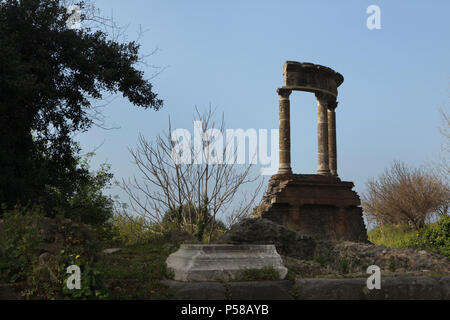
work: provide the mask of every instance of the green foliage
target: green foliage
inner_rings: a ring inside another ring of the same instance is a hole
[[[168,288],[161,284],[161,280],[166,279],[170,279],[174,276],[171,271],[167,269],[165,261],[170,253],[174,252],[178,248],[170,246],[167,246],[163,241],[153,240],[151,242],[136,244],[122,248],[120,252],[110,255],[106,255],[102,256],[97,265],[103,276],[108,299],[166,299],[172,297]]]
[[[163,299],[170,296],[169,290],[160,283],[161,279],[169,279],[174,276],[171,271],[166,269],[165,261],[168,255],[178,248],[174,245],[164,242],[161,236],[151,236],[145,228],[136,233],[128,229],[133,222],[122,220],[119,224],[117,217],[106,224],[90,228],[65,220],[44,218],[38,209],[17,207],[12,211],[7,211],[0,223],[0,282],[22,282],[26,284],[22,294],[25,299],[140,299]],[[42,263],[39,257],[42,240],[39,234],[40,228],[49,221],[56,223],[55,235],[59,239],[60,249],[56,254],[47,254]],[[81,270],[81,289],[68,290],[66,283],[70,275],[66,273],[69,265],[78,265]],[[122,251],[110,255],[102,254],[101,249],[113,243],[121,246]],[[101,238],[99,242],[94,234]],[[133,245],[128,246],[125,242]]]
[[[236,277],[234,280],[237,281],[258,281],[273,280],[277,280],[279,279],[279,275],[277,270],[276,270],[271,266],[264,266],[263,268],[259,269],[245,269],[240,272]]]
[[[40,249],[43,242],[39,231],[48,220],[44,220],[42,212],[38,208],[17,207],[13,210],[6,211],[0,225],[0,282],[16,282],[20,281],[28,283],[23,293],[26,298],[41,299],[59,299],[63,298],[90,299],[100,298],[104,295],[100,272],[97,268],[96,258],[101,250],[100,243],[87,234],[87,230],[74,228],[71,222],[65,223],[58,219],[54,220],[57,224],[57,232],[61,249],[56,255],[48,254],[45,262],[40,261]],[[65,281],[69,276],[66,271],[69,265],[78,265],[81,269],[82,290],[68,290]]]
[[[86,28],[78,30],[67,29],[66,23],[70,15],[62,0],[1,0],[0,5],[0,131],[0,203],[6,203],[9,210],[17,203],[26,204],[30,199],[41,202],[45,207],[45,213],[50,214],[48,208],[53,209],[52,187],[56,189],[64,199],[71,199],[76,192],[78,184],[89,178],[87,172],[77,166],[76,155],[80,152],[73,140],[74,133],[85,131],[92,126],[95,112],[92,102],[96,99],[101,99],[105,93],[121,93],[132,103],[140,107],[158,110],[163,103],[152,90],[152,85],[135,66],[139,61],[139,43],[119,43],[110,39],[103,31]]]
[[[435,253],[450,257],[450,216],[442,216],[439,221],[433,224],[425,226],[424,228],[417,233],[415,238],[411,242],[411,246],[420,249],[426,250]]]
[[[349,262],[347,258],[343,257],[339,260],[339,265],[338,265],[340,273],[343,274],[348,274],[350,269],[349,266]]]
[[[38,260],[40,244],[42,240],[37,231],[36,222],[43,214],[36,208],[25,208],[16,206],[12,211],[6,212],[0,226],[0,281],[14,282],[24,280],[31,271]]]
[[[73,188],[73,194],[69,196],[59,189],[55,187],[51,187],[52,191],[52,199],[54,199],[54,206],[55,210],[60,217],[68,218],[76,222],[80,222],[94,226],[99,226],[103,225],[112,218],[114,206],[114,201],[112,197],[104,194],[104,190],[110,188],[112,184],[113,175],[110,171],[110,165],[105,163],[101,165],[99,171],[90,171],[89,163],[94,154],[91,153],[82,158],[77,157],[77,162],[80,168],[87,173],[83,180],[75,184]]]
[[[131,217],[119,215],[115,215],[106,226],[102,227],[108,230],[108,235],[104,236],[103,239],[111,239],[112,243],[119,244],[129,245],[146,243],[154,240],[158,240],[162,237],[162,233],[156,233],[153,228],[149,227],[148,225],[142,217]]]
[[[378,227],[374,228],[368,232],[368,240],[377,245],[384,245],[388,247],[395,248],[400,248],[404,249],[411,248],[411,242],[415,237],[417,232],[410,228],[402,225],[385,225],[382,230]]]
[[[391,272],[395,272],[396,270],[396,265],[394,260],[392,260],[389,264],[388,268]]]
[[[435,223],[427,225],[417,231],[411,229],[403,226],[383,226],[383,233],[378,226],[368,232],[369,240],[375,244],[382,244],[389,247],[398,248],[409,248],[425,250],[450,257],[450,216],[441,216],[440,220]]]
[[[59,222],[57,232],[61,239],[61,249],[56,256],[52,256],[52,258],[44,264],[34,265],[33,269],[28,275],[29,288],[24,295],[34,298],[45,299],[96,299],[105,297],[104,287],[102,280],[103,276],[97,265],[98,263],[97,258],[100,253],[101,247],[101,243],[96,239],[89,235],[85,229],[77,229],[70,223]],[[66,272],[67,266],[76,265],[81,269],[81,290],[68,290],[66,282],[69,276]]]

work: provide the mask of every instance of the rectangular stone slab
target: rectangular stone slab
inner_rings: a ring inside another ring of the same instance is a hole
[[[274,268],[279,273],[279,279],[284,279],[287,273],[287,268],[283,265],[282,260],[274,245],[243,245],[221,244],[182,244],[179,250],[168,257],[166,261],[167,267],[174,272],[174,280],[181,281],[213,281],[235,279],[244,269],[261,269],[269,266]]]

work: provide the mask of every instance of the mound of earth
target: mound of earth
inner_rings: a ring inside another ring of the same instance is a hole
[[[388,248],[382,245],[344,241],[318,240],[307,237],[269,220],[260,218],[247,218],[235,225],[219,239],[216,243],[247,244],[274,244],[285,262],[286,267],[296,274],[302,276],[314,276],[338,274],[358,274],[365,273],[368,266],[375,265],[381,268],[384,273],[401,274],[432,273],[441,275],[450,274],[450,258],[421,250]]]

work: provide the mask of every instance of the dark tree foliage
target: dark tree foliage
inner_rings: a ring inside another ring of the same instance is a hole
[[[0,0],[0,202],[12,207],[18,202],[25,203],[31,201],[49,202],[48,185],[57,188],[68,200],[78,187],[88,182],[89,174],[85,169],[79,167],[76,155],[79,151],[73,141],[73,133],[87,130],[94,123],[88,113],[93,99],[101,99],[105,93],[122,93],[133,105],[158,110],[163,103],[152,90],[152,84],[144,79],[143,73],[135,68],[138,58],[139,45],[135,42],[121,43],[111,40],[105,32],[87,29],[73,30],[67,28],[66,23],[69,16],[60,0]]]

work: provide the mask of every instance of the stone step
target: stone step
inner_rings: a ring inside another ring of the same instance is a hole
[[[349,279],[301,279],[294,281],[285,280],[277,281],[259,281],[219,283],[215,282],[181,282],[170,280],[162,282],[174,292],[176,299],[191,300],[291,300],[295,299],[302,300],[450,300],[450,277],[435,278],[427,277],[394,277],[381,279],[381,289],[368,290],[366,283],[367,278]]]

